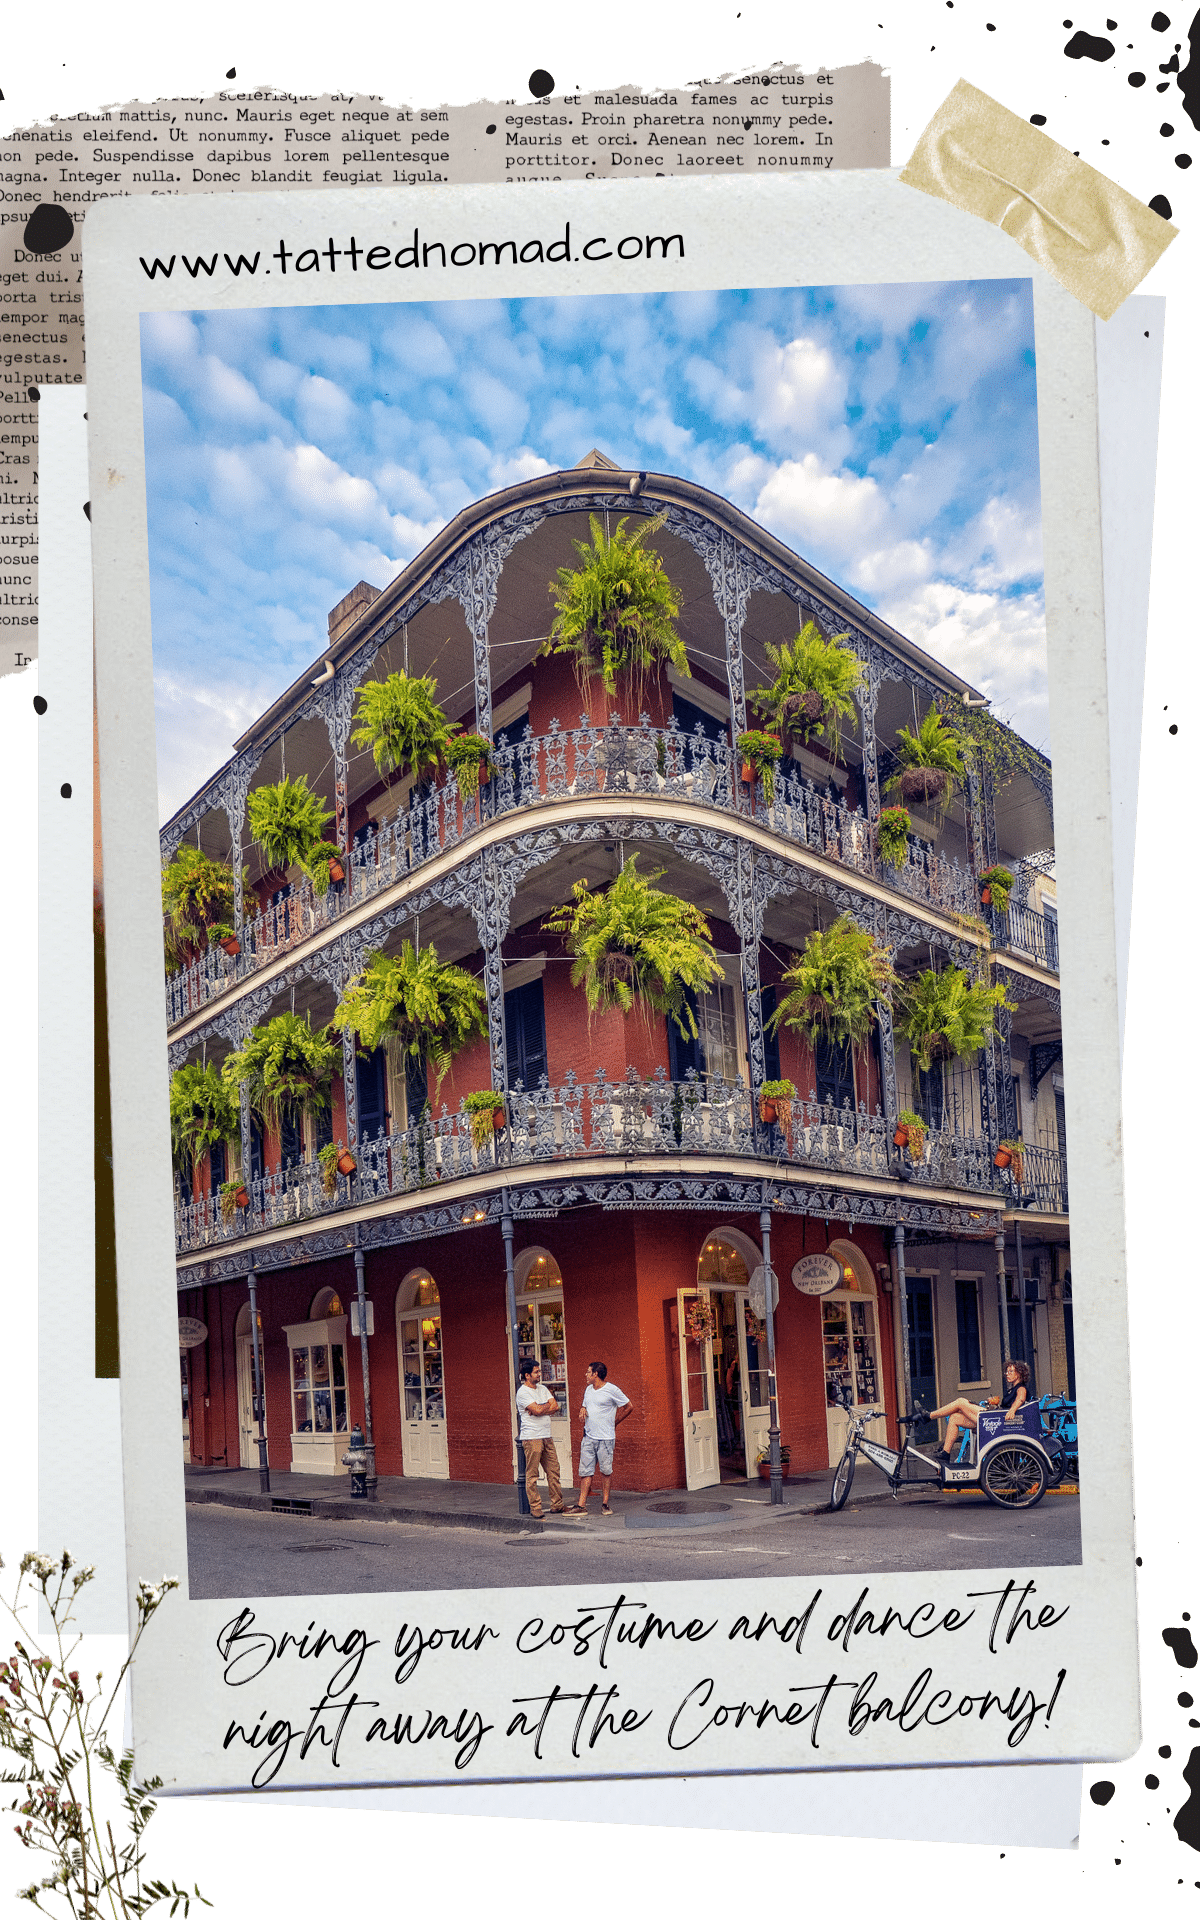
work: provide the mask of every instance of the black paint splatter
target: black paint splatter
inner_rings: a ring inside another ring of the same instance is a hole
[[[489,135],[496,134],[497,128],[495,123],[491,123],[486,127],[485,132]]]
[[[1036,126],[1045,126],[1047,118],[1044,114],[1034,114],[1030,116],[1030,123]]]
[[[88,501],[83,504],[83,511],[90,524],[90,501]]]
[[[1194,1704],[1193,1697],[1185,1691],[1177,1695],[1177,1703],[1184,1708],[1189,1708]]]
[[[1196,15],[1189,31],[1189,61],[1179,74],[1178,83],[1184,109],[1193,125],[1200,132],[1200,14]]]
[[[65,799],[72,797],[72,786],[70,782],[64,782],[60,788],[60,795]]]
[[[1172,216],[1171,204],[1165,195],[1160,194],[1153,197],[1149,203],[1150,210],[1154,211],[1166,220],[1170,220]]]
[[[27,400],[35,403],[40,401],[40,389],[36,386],[27,386],[26,395]]]
[[[35,711],[39,716],[43,714],[47,711],[48,704],[44,697],[40,695],[33,696],[33,706]]]
[[[1192,157],[1185,153],[1175,154],[1175,163],[1178,168],[1185,170],[1191,166],[1192,162]]]
[[[1188,1628],[1169,1628],[1162,1631],[1162,1640],[1172,1651],[1178,1665],[1188,1669],[1194,1668],[1198,1662],[1198,1655]]]
[[[1153,31],[1162,32],[1167,30],[1171,23],[1169,17],[1160,11],[1156,11],[1150,23]]]
[[[1098,62],[1104,62],[1114,56],[1116,50],[1114,44],[1106,38],[1089,34],[1082,29],[1073,34],[1063,50],[1066,57],[1077,60],[1085,57]]]
[[[74,221],[65,207],[48,201],[37,206],[24,229],[23,244],[25,251],[37,254],[50,254],[59,252],[68,245],[74,234]]]
[[[1146,74],[1135,71],[1128,76],[1128,83],[1133,87],[1137,88],[1145,84]]]
[[[236,78],[236,68],[231,66],[231,69],[227,70],[225,77],[231,80]]]
[[[1145,1775],[1145,1786],[1152,1791],[1157,1790],[1160,1784],[1158,1776],[1152,1773]]]
[[[1116,1791],[1114,1782],[1102,1780],[1093,1784],[1090,1790],[1090,1796],[1093,1802],[1099,1806],[1106,1806],[1112,1799]]]
[[[1171,1749],[1169,1745],[1164,1745],[1159,1747],[1158,1751],[1159,1757],[1166,1759],[1171,1757]]]
[[[1172,1824],[1180,1840],[1200,1852],[1200,1798],[1197,1791],[1200,1787],[1200,1748],[1193,1748],[1183,1772],[1184,1780],[1191,1790],[1188,1799],[1180,1808]]]
[[[528,82],[529,90],[533,97],[539,99],[546,98],[554,92],[554,80],[552,75],[544,69],[537,69],[530,74]]]
[[[1172,124],[1164,122],[1160,126],[1160,136],[1167,138],[1173,137],[1175,129]]]

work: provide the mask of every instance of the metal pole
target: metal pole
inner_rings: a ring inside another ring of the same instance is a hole
[[[901,1348],[904,1414],[909,1415],[912,1411],[912,1364],[905,1264],[905,1229],[903,1223],[898,1223],[894,1230],[894,1245],[896,1257],[896,1281],[900,1303]]]
[[[997,1279],[1000,1315],[1000,1334],[1003,1366],[1006,1371],[1011,1358],[1008,1323],[1008,1308],[1005,1275],[1005,1236],[1002,1226],[995,1236],[995,1244],[997,1252]]]
[[[518,1327],[517,1323],[513,1253],[514,1225],[509,1205],[508,1193],[506,1189],[502,1195],[503,1208],[501,1222],[504,1243],[506,1278],[506,1308],[513,1372],[514,1392],[520,1381]],[[522,1465],[522,1450],[519,1433],[516,1441],[517,1457],[517,1496],[518,1514],[529,1515],[530,1508]]]
[[[260,1333],[254,1257],[252,1252],[249,1259],[248,1276],[252,1339],[252,1389],[258,1429],[256,1440],[259,1462],[260,1492],[270,1491],[270,1476],[264,1418],[264,1383],[260,1347]]]
[[[1027,1349],[1026,1330],[1026,1301],[1019,1205],[1014,1208],[1014,1223],[1016,1247],[1017,1287],[1019,1304],[1018,1315],[1018,1326],[1020,1338],[1020,1359],[1025,1362],[1029,1362],[1030,1356]]]
[[[377,1478],[372,1419],[368,1339],[367,1298],[365,1287],[365,1254],[358,1242],[358,1229],[356,1224],[355,1229],[354,1259],[359,1327],[364,1413],[364,1450],[367,1462],[366,1480],[367,1498],[369,1502],[377,1500]]]
[[[771,1258],[771,1216],[769,1207],[764,1205],[760,1213],[760,1229],[762,1237],[769,1396],[770,1504],[783,1505],[783,1494],[777,1400],[774,1313],[774,1285]]]

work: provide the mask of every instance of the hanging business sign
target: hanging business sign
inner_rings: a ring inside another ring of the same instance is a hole
[[[801,1294],[822,1295],[829,1292],[842,1283],[843,1276],[841,1264],[827,1253],[801,1257],[792,1268],[792,1283]]]
[[[207,1325],[195,1317],[180,1316],[178,1323],[179,1346],[181,1350],[191,1348],[204,1343],[208,1337]]]

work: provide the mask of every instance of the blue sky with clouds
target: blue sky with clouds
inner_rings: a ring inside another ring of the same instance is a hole
[[[143,317],[143,371],[161,800],[172,811],[228,756],[234,739],[324,648],[328,610],[361,578],[384,587],[448,519],[473,499],[529,476],[574,464],[595,445],[624,467],[675,472],[715,489],[935,655],[994,696],[995,708],[1038,745],[1048,744],[1032,304],[1028,281],[155,314]]]

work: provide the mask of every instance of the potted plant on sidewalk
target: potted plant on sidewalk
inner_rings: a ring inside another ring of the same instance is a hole
[[[761,778],[764,798],[768,805],[773,805],[775,789],[775,767],[783,755],[782,742],[777,735],[757,730],[749,730],[737,736],[737,746],[743,757],[741,772],[741,780],[752,787]]]
[[[506,1111],[503,1096],[490,1089],[473,1091],[465,1097],[464,1108],[468,1117],[472,1142],[476,1149],[482,1152],[495,1133],[503,1130],[506,1124]]]
[[[434,677],[392,672],[384,681],[367,681],[358,690],[352,744],[361,749],[371,749],[378,772],[390,781],[390,775],[410,773],[416,781],[436,773],[446,760],[451,728],[436,698],[437,682]]]
[[[703,991],[725,976],[711,941],[708,921],[697,906],[658,889],[654,883],[662,877],[662,869],[643,877],[638,871],[635,853],[605,890],[593,892],[586,878],[574,884],[574,904],[560,905],[543,924],[543,930],[560,935],[572,959],[571,984],[584,986],[590,1015],[616,1009],[627,1015],[636,1007],[648,1019],[652,1011],[672,1019],[680,1032],[695,1039],[698,1031],[688,995]]]
[[[787,991],[767,1023],[773,1033],[782,1024],[803,1034],[811,1043],[823,1039],[861,1045],[874,1024],[876,1001],[890,1002],[897,980],[891,961],[891,949],[882,946],[844,913],[825,931],[818,929],[809,935],[803,953],[792,955],[792,963],[781,978]]]
[[[769,1442],[765,1442],[758,1453],[756,1462],[759,1477],[764,1480],[769,1480],[771,1463]],[[782,1478],[786,1480],[790,1472],[790,1448],[786,1443],[780,1442],[779,1451]]]
[[[412,942],[405,941],[399,953],[374,952],[362,972],[349,983],[330,1022],[336,1030],[354,1032],[361,1048],[368,1053],[384,1043],[432,1070],[439,1087],[454,1058],[472,1039],[487,1032],[483,989],[478,979],[460,967],[439,961],[436,947],[428,945],[417,954]]]
[[[599,680],[606,696],[615,697],[618,680],[625,681],[639,711],[647,678],[669,662],[680,674],[690,676],[685,645],[674,624],[680,613],[681,601],[655,548],[642,544],[663,525],[662,515],[646,519],[631,533],[625,515],[609,536],[599,515],[590,515],[591,543],[573,541],[580,563],[573,568],[560,567],[548,588],[557,612],[541,652],[570,658],[580,690],[586,697],[594,680]]]
[[[809,744],[819,737],[833,762],[840,760],[842,722],[847,719],[856,724],[853,696],[864,680],[863,664],[849,646],[847,632],[825,639],[814,620],[808,620],[794,639],[779,646],[765,641],[765,651],[776,676],[770,685],[754,690],[749,697],[752,707],[794,744]]]

